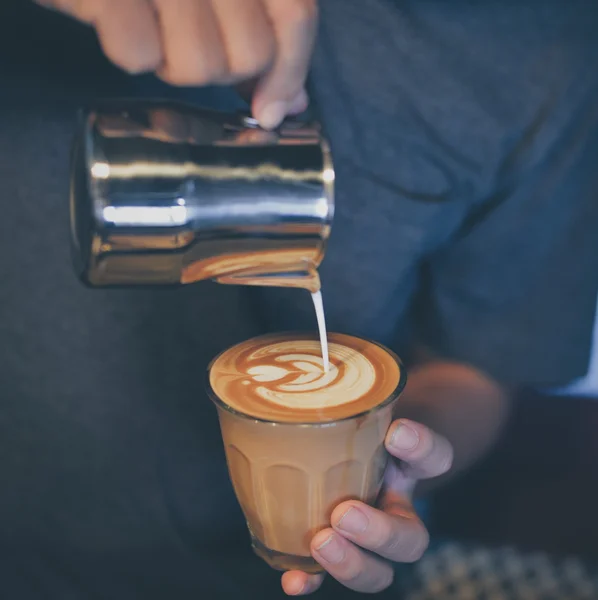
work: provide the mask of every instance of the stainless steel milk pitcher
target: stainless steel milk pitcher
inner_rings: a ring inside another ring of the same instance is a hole
[[[328,146],[317,126],[287,119],[278,130],[271,132],[261,129],[255,120],[247,116],[205,110],[179,103],[135,100],[112,101],[82,113],[73,150],[70,203],[72,244],[76,270],[84,282],[92,286],[177,285],[211,278],[223,283],[303,287],[313,291],[319,287],[317,268],[322,261],[334,211],[334,171]]]

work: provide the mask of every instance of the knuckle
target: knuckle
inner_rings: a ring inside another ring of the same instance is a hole
[[[136,53],[125,53],[117,56],[109,57],[116,64],[127,73],[132,75],[136,75],[153,71],[159,67],[159,62],[148,60],[148,58]]]
[[[209,84],[224,79],[228,72],[225,66],[214,63],[210,64],[206,63],[198,63],[192,66],[184,66],[176,63],[169,66],[164,73],[162,78],[170,84],[181,87],[190,86],[200,86]]]
[[[452,447],[448,441],[443,438],[436,438],[433,450],[423,465],[429,476],[434,477],[447,473],[451,469],[453,460],[453,452]]]
[[[440,474],[446,473],[450,471],[453,465],[454,457],[454,451],[451,444],[447,443],[446,445],[446,449],[444,457],[444,461],[443,461]]]
[[[354,588],[360,581],[363,577],[364,571],[363,566],[353,565],[352,564],[351,568],[347,568],[342,574],[339,578],[349,587]]]
[[[260,74],[264,70],[263,66],[247,62],[243,64],[236,63],[232,63],[230,71],[231,76],[235,79],[241,80],[245,80],[250,79]]]
[[[377,562],[378,563],[370,565],[367,573],[359,583],[359,587],[355,586],[358,591],[369,593],[378,593],[384,591],[392,585],[394,578],[394,571],[391,565],[387,563]]]
[[[381,592],[389,588],[393,584],[394,578],[394,570],[391,568],[383,570],[383,572],[378,578],[375,585],[372,590],[373,593]]]
[[[429,546],[429,534],[423,525],[420,525],[419,531],[417,533],[414,537],[415,539],[406,556],[404,562],[409,563],[415,562],[421,559]]]
[[[162,79],[166,82],[174,86],[180,87],[184,87],[196,84],[201,86],[201,82],[197,81],[178,70],[168,69],[163,76]]]
[[[344,582],[347,586],[352,587],[356,584],[363,578],[365,570],[365,566],[363,558],[360,554],[356,554],[349,557],[349,555],[337,568],[337,572],[336,577]]]

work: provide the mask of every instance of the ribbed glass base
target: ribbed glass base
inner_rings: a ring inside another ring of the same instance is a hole
[[[252,534],[251,539],[254,552],[265,561],[268,565],[277,570],[283,571],[298,570],[311,574],[316,574],[325,571],[312,557],[306,556],[299,556],[283,553],[269,549],[256,538]]]

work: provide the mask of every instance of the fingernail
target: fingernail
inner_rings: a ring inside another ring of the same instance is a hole
[[[419,442],[419,436],[416,430],[404,423],[399,423],[392,435],[389,444],[392,448],[398,451],[407,451],[414,450],[417,446]]]
[[[337,524],[338,528],[349,533],[356,534],[365,532],[369,523],[369,520],[365,514],[356,508],[352,507],[342,515]]]
[[[265,106],[256,116],[260,125],[263,129],[270,130],[274,129],[280,125],[287,113],[287,107],[286,103],[278,101]]]
[[[293,101],[289,104],[288,111],[288,115],[298,115],[304,112],[307,108],[309,104],[309,99],[305,90],[302,90]]]
[[[321,545],[316,548],[316,550],[323,559],[332,564],[337,564],[341,562],[345,555],[345,549],[334,534],[331,534]]]

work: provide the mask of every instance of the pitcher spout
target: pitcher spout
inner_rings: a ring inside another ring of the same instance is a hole
[[[320,278],[316,267],[312,265],[297,265],[296,267],[286,271],[266,271],[254,270],[218,277],[216,281],[223,284],[234,285],[266,286],[271,287],[288,287],[305,289],[313,294],[321,290],[321,285]]]

